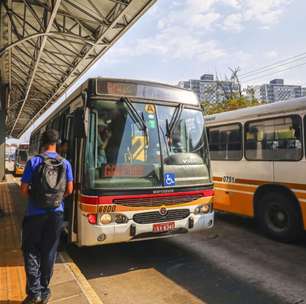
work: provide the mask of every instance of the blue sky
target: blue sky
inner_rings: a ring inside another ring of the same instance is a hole
[[[89,74],[95,75],[137,78],[162,81],[176,84],[179,80],[197,78],[205,72],[218,74],[221,78],[229,74],[228,67],[240,67],[242,73],[306,51],[306,34],[304,30],[306,26],[304,13],[306,9],[306,1],[299,0],[159,0],[155,6],[124,36],[92,70]],[[305,71],[306,66],[279,74],[274,70],[261,75],[253,75],[258,79],[242,82],[246,85],[262,83],[276,77],[284,77],[287,83],[297,83],[306,85]]]
[[[98,76],[152,80],[176,84],[181,80],[196,78],[205,73],[211,73],[223,78],[230,73],[228,67],[240,67],[242,74],[252,70],[301,53],[306,52],[306,21],[305,17],[306,5],[306,0],[158,0],[156,4],[112,47],[78,83],[89,77]],[[287,66],[261,74],[256,74],[252,77],[241,79],[243,87],[249,84],[260,84],[275,78],[285,78],[285,83],[306,85],[306,64],[298,68],[283,72],[277,72]],[[291,65],[306,63],[306,55],[303,60],[297,61]]]

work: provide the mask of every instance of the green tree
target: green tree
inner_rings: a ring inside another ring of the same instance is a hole
[[[229,78],[225,76],[225,81],[217,78],[217,86],[215,90],[220,90],[223,94],[223,100],[215,102],[202,101],[201,104],[204,111],[205,115],[207,115],[239,109],[258,105],[264,103],[254,98],[255,94],[253,87],[249,87],[244,90],[242,90],[240,81],[238,75],[240,70],[239,66],[234,68],[229,68],[231,75]]]
[[[230,111],[238,109],[243,108],[259,105],[263,103],[264,102],[259,101],[256,99],[250,99],[244,96],[239,97],[239,96],[230,99],[226,99],[223,101],[212,103],[211,103],[207,101],[203,101],[201,104],[204,111],[205,115],[208,115],[223,112]]]

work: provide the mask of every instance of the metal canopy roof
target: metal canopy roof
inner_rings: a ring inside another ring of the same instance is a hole
[[[18,138],[41,115],[50,107],[63,92],[104,54],[114,43],[156,0],[0,0],[0,82],[8,84],[7,111],[6,122],[8,134]]]

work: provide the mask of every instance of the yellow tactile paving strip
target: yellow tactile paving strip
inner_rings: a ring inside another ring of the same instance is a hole
[[[0,183],[0,207],[4,212],[6,216],[0,217],[0,304],[6,304],[19,303],[25,298],[25,275],[23,265],[23,259],[20,247],[20,225],[17,218],[9,188],[10,184],[6,183]]]

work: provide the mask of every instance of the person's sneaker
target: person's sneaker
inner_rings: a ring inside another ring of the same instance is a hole
[[[42,303],[42,298],[39,296],[27,296],[22,303],[23,304],[38,304]]]
[[[51,293],[50,292],[45,295],[42,295],[42,298],[40,303],[43,304],[47,304],[51,296]]]

